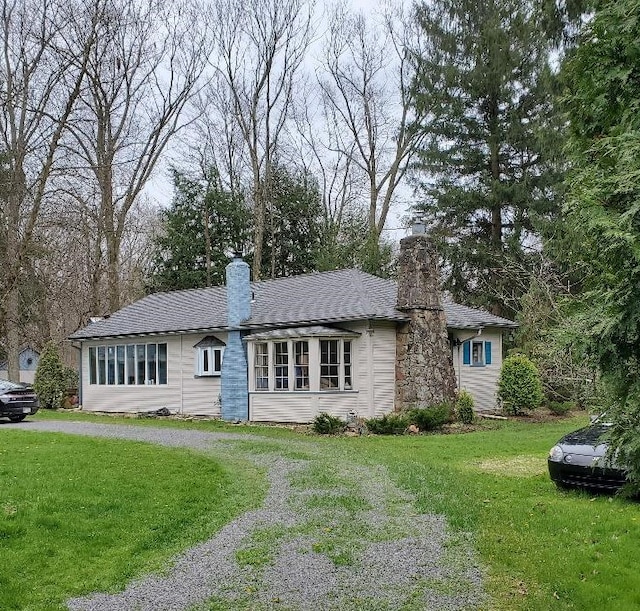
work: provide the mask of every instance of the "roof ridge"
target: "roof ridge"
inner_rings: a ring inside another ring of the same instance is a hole
[[[314,271],[301,274],[256,280],[252,280],[251,285],[258,286],[289,280],[301,278],[350,272],[356,272],[370,276],[374,276],[356,268],[352,267],[321,271]],[[218,285],[203,287],[197,287],[185,289],[177,289],[153,292],[143,296],[142,299],[156,295],[174,295],[180,293],[186,293],[199,291],[220,290],[218,289],[226,290],[226,284],[220,284]]]
[[[314,271],[301,274],[296,274],[288,276],[282,276],[278,277],[252,281],[252,284],[257,285],[264,285],[285,280],[292,280],[302,278],[323,276],[354,271],[360,271],[355,268],[341,268],[339,269],[320,271]]]
[[[131,303],[135,303],[140,300],[155,296],[183,294],[200,291],[222,290],[226,290],[226,285],[222,284],[223,285],[219,285],[204,287],[197,287],[185,289],[177,289],[152,292]]]

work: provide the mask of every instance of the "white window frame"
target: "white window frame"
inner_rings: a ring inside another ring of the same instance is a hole
[[[472,341],[470,349],[471,351],[470,359],[471,361],[470,365],[473,367],[482,367],[486,365],[485,360],[485,352],[484,341]],[[480,348],[476,349],[477,345]]]
[[[218,377],[221,375],[223,355],[224,355],[224,346],[201,346],[197,348],[197,360],[196,377]]]
[[[273,389],[279,392],[285,392],[290,390],[292,377],[291,374],[291,362],[292,346],[290,341],[282,340],[273,342],[273,350],[274,384]]]
[[[261,392],[268,392],[273,388],[270,373],[270,354],[271,350],[268,342],[256,342],[253,346],[253,350],[252,381],[256,391]],[[260,351],[257,350],[257,346],[260,346]],[[266,386],[263,384],[266,379]],[[266,347],[266,352],[262,349]],[[266,375],[264,375],[266,369]]]
[[[298,392],[308,392],[311,386],[310,367],[309,359],[310,355],[310,344],[309,339],[301,338],[297,338],[292,341],[292,346],[293,352],[292,357],[294,369],[293,387],[292,390]],[[301,345],[306,343],[306,351],[304,346]]]
[[[149,342],[132,344],[101,344],[88,347],[88,358],[89,386],[166,386],[168,382],[168,342]],[[161,366],[160,354],[162,350],[164,367]],[[160,382],[162,372],[165,380]],[[144,374],[140,378],[140,370]]]
[[[254,392],[294,393],[317,392],[327,393],[336,392],[356,392],[357,371],[354,360],[355,350],[354,337],[306,337],[302,336],[289,339],[279,338],[251,341],[251,353],[250,389]],[[322,388],[321,375],[321,341],[335,341],[338,345],[338,363],[331,364],[338,367],[338,386]],[[287,364],[286,376],[282,371],[282,364],[276,364],[276,344],[286,344]],[[296,345],[301,342],[307,343],[307,363],[297,363]],[[267,347],[268,378],[264,377],[264,352],[257,353],[257,345]],[[345,364],[345,343],[349,345],[349,362]],[[269,379],[266,387],[259,387],[258,380]],[[303,376],[299,370],[301,365],[306,366],[307,377]],[[282,382],[286,377],[287,383],[286,388]],[[298,384],[298,379],[307,383]]]

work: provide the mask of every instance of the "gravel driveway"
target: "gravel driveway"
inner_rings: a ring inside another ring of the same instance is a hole
[[[211,538],[176,557],[164,574],[145,576],[117,594],[97,593],[67,601],[68,609],[81,611],[222,609],[255,611],[279,609],[283,611],[443,610],[478,609],[485,601],[481,574],[470,545],[462,535],[451,536],[443,516],[416,514],[412,497],[394,485],[384,468],[378,465],[358,465],[342,456],[327,455],[327,446],[308,441],[279,441],[254,435],[215,433],[179,429],[50,421],[22,423],[9,428],[129,439],[247,458],[268,471],[270,487],[263,506],[232,521]],[[305,459],[291,458],[293,450]]]

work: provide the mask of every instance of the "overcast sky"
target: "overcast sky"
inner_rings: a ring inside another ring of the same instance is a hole
[[[169,175],[169,169],[172,157],[176,155],[177,148],[175,144],[164,154],[164,162],[158,166],[146,189],[145,193],[153,203],[162,207],[168,207],[171,203],[173,196],[173,189]],[[406,215],[405,204],[400,203],[397,209],[391,209],[385,231],[385,237],[390,238],[396,241],[405,235],[406,231],[402,228],[402,217]],[[382,3],[376,0],[350,0],[349,4],[356,10],[365,12],[370,11]],[[401,202],[407,202],[411,201],[411,190],[408,186],[399,189]],[[413,3],[409,0],[386,0],[394,6],[399,5],[409,6]],[[328,7],[335,3],[328,0],[321,0],[317,6],[322,7]]]

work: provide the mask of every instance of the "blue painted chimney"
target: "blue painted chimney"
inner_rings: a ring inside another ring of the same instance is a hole
[[[241,339],[240,324],[251,316],[251,303],[250,270],[249,265],[237,254],[226,268],[228,336],[223,358],[221,373],[221,415],[223,420],[232,421],[248,421],[248,368],[245,350]]]

